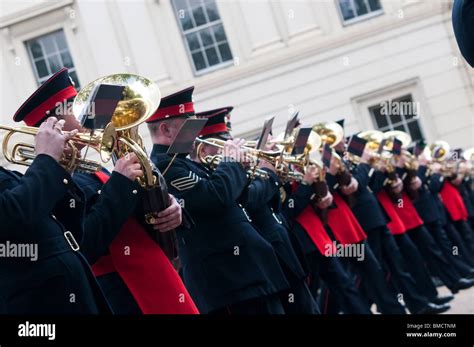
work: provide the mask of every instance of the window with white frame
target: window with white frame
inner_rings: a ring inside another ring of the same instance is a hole
[[[379,0],[337,0],[339,9],[343,20],[344,24],[348,24],[369,18],[383,13],[383,10]]]
[[[233,58],[215,0],[172,0],[176,15],[185,41],[186,47],[192,61],[194,70],[196,74],[200,74],[214,70],[231,64]]]
[[[69,50],[63,30],[59,30],[27,41],[25,42],[33,67],[38,85],[42,84],[46,80],[53,74],[62,68],[67,67],[70,75],[75,84],[75,88],[79,90],[80,86],[75,67]]]
[[[411,135],[413,141],[423,140],[424,138],[422,130],[418,120],[418,110],[419,108],[418,103],[414,102],[411,94],[391,100],[388,100],[377,105],[369,107],[369,111],[378,130],[383,131],[398,130],[406,132]]]

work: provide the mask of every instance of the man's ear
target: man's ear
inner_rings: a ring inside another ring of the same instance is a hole
[[[167,123],[167,122],[164,121],[159,124],[159,133],[165,136],[169,136],[169,127]]]

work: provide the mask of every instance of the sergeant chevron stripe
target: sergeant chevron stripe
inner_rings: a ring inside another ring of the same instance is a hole
[[[195,173],[190,171],[188,176],[179,178],[172,181],[170,183],[173,187],[180,191],[187,190],[193,188],[196,183],[200,180],[200,177],[195,174]]]

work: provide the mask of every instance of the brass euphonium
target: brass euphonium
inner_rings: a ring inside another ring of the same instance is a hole
[[[79,116],[86,105],[90,95],[98,85],[103,84],[115,85],[124,87],[122,99],[118,103],[110,122],[106,127],[104,131],[113,131],[116,135],[116,141],[113,147],[112,155],[114,162],[120,158],[132,152],[137,156],[144,174],[136,180],[143,187],[142,206],[144,213],[144,220],[146,224],[154,224],[159,212],[167,208],[170,204],[166,182],[161,174],[149,159],[144,146],[143,141],[138,132],[138,126],[144,122],[158,109],[161,99],[161,93],[159,88],[153,81],[138,75],[126,73],[103,76],[90,83],[79,92],[74,101],[73,109],[74,115]],[[180,265],[177,251],[175,230],[164,233],[153,230],[149,230],[153,237],[176,268]]]
[[[431,144],[427,147],[428,152],[428,156],[430,157],[432,161],[440,163],[444,162],[448,157],[450,150],[450,146],[448,142],[440,140],[438,140]]]
[[[411,144],[412,140],[411,136],[407,133],[403,131],[395,130],[390,131],[384,132],[385,146],[387,150],[391,150],[393,147],[393,142],[395,138],[402,142],[402,148],[406,148]]]
[[[379,148],[381,143],[383,139],[383,132],[376,130],[368,130],[355,135],[356,136],[363,139],[367,141],[365,148],[370,154],[370,160],[369,164],[374,165],[381,160],[384,153],[379,153]],[[354,155],[349,153],[349,160],[355,164],[359,164],[360,158]]]
[[[449,178],[453,176],[456,170],[456,166],[449,162],[450,146],[448,142],[440,140],[438,140],[426,147],[424,151],[425,154],[429,160],[428,168],[431,173],[436,162],[441,165],[440,171],[443,176]]]
[[[410,144],[411,144],[412,140],[411,136],[407,133],[402,131],[394,130],[392,131],[388,131],[383,133],[384,147],[382,153],[385,153],[389,158],[387,159],[389,166],[392,163],[388,160],[394,156],[392,152],[394,144],[395,138],[401,142],[402,153],[403,151],[407,156],[408,151],[406,150]]]
[[[342,127],[338,123],[334,122],[323,122],[321,123],[317,123],[312,126],[312,130],[320,136],[323,144],[328,144],[332,148],[333,148],[342,141],[344,135],[344,131]]]
[[[462,155],[465,160],[469,162],[473,162],[474,164],[474,147],[471,147],[471,148],[464,150]]]
[[[134,152],[137,156],[141,164],[144,174],[138,181],[142,187],[153,187],[156,183],[157,177],[154,173],[154,168],[149,160],[143,145],[143,141],[138,132],[138,126],[150,117],[155,112],[159,105],[161,100],[161,93],[157,85],[149,79],[135,74],[122,73],[105,76],[97,79],[91,82],[79,91],[74,101],[73,107],[73,111],[76,117],[80,116],[82,111],[87,105],[90,95],[99,84],[104,84],[124,86],[123,97],[118,103],[109,124],[105,129],[104,132],[110,131],[116,133],[116,142],[114,145],[112,153],[115,159],[122,157],[129,152]]]

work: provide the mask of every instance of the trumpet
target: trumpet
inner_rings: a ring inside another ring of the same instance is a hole
[[[274,151],[270,151],[258,150],[253,147],[253,141],[246,141],[242,147],[244,151],[249,157],[251,162],[253,163],[247,173],[250,178],[259,177],[264,178],[268,178],[268,173],[264,170],[257,168],[257,164],[259,160],[265,160],[275,167],[277,175],[285,182],[294,180],[301,181],[304,175],[300,172],[291,170],[292,165],[304,169],[305,166],[316,163],[309,160],[309,154],[314,151],[318,150],[320,142],[319,136],[312,134],[309,139],[303,154],[297,155],[292,155],[285,152],[284,148]],[[204,144],[210,145],[221,149],[224,148],[225,140],[214,138],[205,139],[197,138],[195,142],[198,142],[197,150],[199,161],[213,170],[222,160],[222,155],[218,154],[214,156],[210,156],[202,157],[200,147]]]
[[[115,133],[109,130],[92,133],[78,133],[66,143],[67,148],[60,159],[58,163],[69,172],[75,171],[89,173],[93,173],[101,170],[103,166],[99,162],[80,157],[80,151],[84,146],[89,146],[99,153],[103,162],[107,162],[110,160],[112,151],[116,141]],[[7,131],[2,142],[2,151],[5,158],[8,162],[19,165],[30,166],[36,157],[34,145],[24,142],[19,142],[10,147],[10,142],[13,136],[17,134],[26,134],[34,137],[39,133],[39,128],[35,127],[27,126],[12,127],[0,125],[0,130]]]
[[[204,156],[202,155],[200,150],[202,145],[206,144],[223,150],[226,141],[221,139],[215,138],[210,138],[206,139],[196,138],[196,142],[199,143],[196,149],[199,161],[204,165],[213,170],[221,163],[223,159],[223,155],[220,154]],[[275,165],[277,161],[277,157],[281,154],[278,152],[274,152],[258,150],[244,145],[242,148],[253,162],[258,162],[259,158],[265,160]],[[269,174],[264,170],[258,169],[256,165],[252,165],[247,172],[248,178],[253,179],[257,177],[267,179]]]

